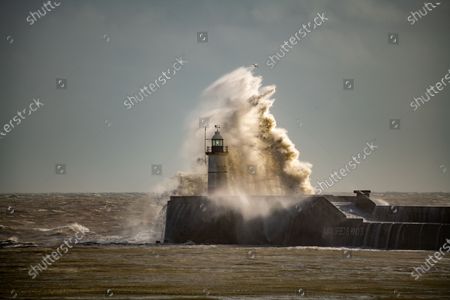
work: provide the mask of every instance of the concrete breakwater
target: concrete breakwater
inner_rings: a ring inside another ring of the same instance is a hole
[[[172,196],[167,207],[165,234],[165,240],[170,243],[229,244],[256,245],[295,246],[351,247],[381,249],[410,249],[437,250],[450,235],[450,207],[422,206],[398,206],[380,205],[370,199],[369,194],[356,191],[356,196],[341,196],[323,195],[297,199],[286,196],[251,196],[253,204],[261,200],[268,201],[272,198],[278,200],[284,198],[293,204],[287,207],[275,207],[269,215],[247,218],[237,209],[221,205],[205,196]]]

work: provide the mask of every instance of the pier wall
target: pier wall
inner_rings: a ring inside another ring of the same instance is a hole
[[[412,249],[437,250],[445,243],[445,239],[450,237],[450,225],[448,221],[449,208],[398,207],[399,216],[392,216],[392,211],[387,207],[370,206],[367,203],[363,206],[372,208],[372,215],[379,219],[368,221],[362,218],[350,218],[332,204],[326,197],[314,196],[303,200],[299,203],[286,208],[276,209],[267,216],[247,219],[237,210],[218,205],[204,196],[173,196],[168,204],[167,209],[165,232],[165,240],[170,243],[223,244],[288,246],[310,246],[351,247],[381,249]]]

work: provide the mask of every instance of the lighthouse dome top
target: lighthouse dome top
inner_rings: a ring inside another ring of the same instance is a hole
[[[219,130],[220,126],[216,125],[215,126],[216,130],[212,138],[212,140],[223,140],[223,138],[220,134]]]
[[[212,138],[212,139],[217,140],[221,139],[222,141],[223,139],[223,138],[218,130],[217,129],[215,133]]]

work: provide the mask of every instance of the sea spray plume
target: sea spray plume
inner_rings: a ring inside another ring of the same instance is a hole
[[[148,198],[151,203],[144,211],[146,217],[144,221],[133,220],[134,230],[132,236],[141,238],[143,236],[150,240],[160,239],[163,234],[165,206],[171,195],[206,195],[206,166],[204,148],[204,130],[199,129],[198,117],[210,118],[210,125],[218,124],[222,126],[221,133],[229,147],[228,168],[229,191],[220,192],[216,195],[210,195],[210,199],[219,205],[223,205],[240,211],[246,220],[259,216],[266,216],[275,209],[291,206],[303,197],[293,197],[290,202],[283,198],[255,198],[248,195],[280,195],[304,193],[312,195],[313,189],[310,183],[311,164],[299,161],[299,152],[287,135],[286,130],[277,127],[275,119],[270,110],[274,102],[272,97],[275,92],[275,86],[262,86],[262,78],[253,75],[249,68],[239,68],[219,79],[204,91],[201,108],[194,112],[188,122],[185,134],[186,139],[183,151],[184,161],[190,161],[186,172],[179,171],[174,177],[162,182],[153,189],[154,194]],[[250,164],[256,167],[256,173],[250,175],[247,168]],[[207,139],[213,134],[209,127]],[[225,197],[231,193],[236,197]]]
[[[177,172],[177,178],[179,184],[175,192],[181,195],[200,195],[205,194],[206,190],[207,182],[207,174],[190,174],[181,172]]]
[[[153,192],[147,196],[148,201],[143,208],[141,203],[132,210],[141,212],[141,217],[129,219],[122,233],[127,238],[129,242],[152,242],[163,239],[164,232],[167,203],[170,199],[170,196],[183,195],[199,195],[204,194],[206,183],[206,174],[199,174],[185,173],[179,171],[176,175],[171,178],[161,181],[158,185],[153,188]]]
[[[219,192],[208,196],[208,199],[218,207],[223,207],[226,209],[221,211],[227,213],[227,209],[230,209],[239,212],[245,221],[251,220],[255,218],[261,217],[265,218],[270,216],[275,211],[287,210],[295,208],[295,210],[299,210],[304,205],[305,201],[309,196],[301,195],[289,197],[277,196],[251,196],[241,192],[231,196],[222,194]],[[261,222],[267,222],[264,218]]]
[[[203,92],[203,105],[195,114],[197,118],[193,117],[190,125],[184,153],[194,158],[193,169],[203,168],[203,173],[206,166],[198,163],[203,157],[203,131],[198,128],[198,116],[210,118],[210,124],[218,124],[222,126],[221,133],[225,140],[225,144],[229,146],[228,165],[228,178],[230,193],[237,195],[242,194],[289,195],[298,193],[313,194],[314,190],[310,184],[311,164],[299,161],[299,152],[287,135],[286,129],[278,128],[274,116],[269,112],[275,100],[271,98],[275,92],[275,86],[262,86],[262,77],[253,75],[250,69],[241,67],[220,78]],[[251,174],[247,171],[248,166],[256,166],[256,173]],[[212,134],[211,129],[207,134]]]
[[[205,173],[204,161],[203,164],[203,170],[195,172],[193,169],[188,172],[178,171],[175,175],[160,182],[152,188],[153,197],[159,199],[160,204],[165,204],[170,198],[170,196],[182,195],[187,196],[194,196],[203,195],[206,193],[207,177]]]

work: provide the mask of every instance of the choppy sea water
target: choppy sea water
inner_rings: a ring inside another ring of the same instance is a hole
[[[419,280],[415,280],[410,274],[414,267],[421,266],[432,252],[420,251],[376,251],[372,250],[306,247],[252,247],[205,245],[158,245],[153,242],[161,239],[164,201],[141,194],[28,194],[24,195],[0,195],[0,299],[7,299],[354,299],[450,299],[450,255],[443,258]],[[83,232],[83,238],[76,244],[72,244],[55,259],[33,279],[29,274],[30,267],[41,263],[45,255],[53,253],[78,232]],[[421,198],[434,197],[427,194]]]

